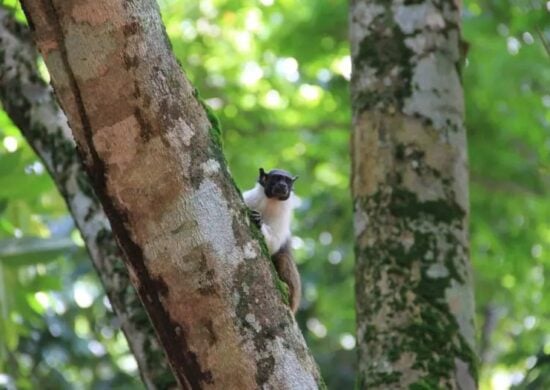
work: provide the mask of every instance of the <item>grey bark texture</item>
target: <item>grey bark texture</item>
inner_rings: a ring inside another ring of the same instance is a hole
[[[176,382],[146,312],[129,280],[129,276],[111,230],[110,225],[78,157],[67,119],[58,105],[52,90],[43,80],[38,72],[37,63],[38,56],[27,27],[16,22],[9,10],[0,7],[0,100],[2,107],[13,121],[44,164],[66,202],[68,208],[83,238],[91,260],[96,270],[132,352],[136,359],[142,380],[148,389],[166,389],[174,386]]]
[[[475,389],[477,380],[474,335],[473,287],[469,260],[468,221],[469,208],[467,155],[460,70],[462,60],[460,50],[460,9],[457,1],[378,1],[352,0],[350,10],[350,34],[352,58],[352,76],[351,85],[353,112],[352,162],[352,184],[356,249],[356,293],[359,387],[373,389],[426,389],[430,388]]]
[[[147,310],[180,386],[184,388],[253,388],[302,389],[317,388],[322,379],[283,297],[277,276],[263,246],[258,241],[258,231],[252,229],[243,202],[227,170],[221,147],[219,124],[207,113],[195,90],[184,76],[171,51],[155,2],[146,0],[122,1],[24,0],[22,4],[35,40],[49,70],[57,96],[66,114],[84,164],[108,217],[129,271],[130,278]]]

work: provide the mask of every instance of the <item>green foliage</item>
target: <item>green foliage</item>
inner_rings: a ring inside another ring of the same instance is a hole
[[[259,168],[282,167],[300,176],[295,189],[303,201],[296,214],[294,244],[303,280],[304,298],[297,318],[322,370],[329,389],[352,388],[355,380],[352,215],[348,185],[350,172],[348,152],[350,121],[348,81],[350,66],[347,38],[347,2],[331,0],[263,0],[259,1],[215,0],[190,1],[160,0],[160,7],[176,54],[189,77],[222,123],[225,154],[234,177],[241,190],[253,186]],[[484,334],[481,374],[483,388],[504,388],[502,381],[524,388],[549,388],[550,300],[546,293],[550,267],[550,112],[550,54],[543,49],[540,34],[550,40],[550,21],[543,0],[465,1],[463,30],[470,47],[463,73],[465,90],[471,177],[471,253],[474,266],[479,331]],[[0,310],[0,371],[9,374],[22,389],[48,384],[55,388],[137,386],[137,377],[121,335],[72,226],[67,227],[66,210],[49,179],[6,116],[0,112]],[[17,251],[8,256],[5,244],[15,245]],[[16,5],[16,1],[6,0],[3,4]]]
[[[518,384],[521,388],[533,379],[531,372],[525,382],[521,384],[523,375],[536,365],[543,381],[534,389],[550,387],[548,358],[544,359],[550,352],[550,300],[547,295],[550,264],[550,202],[548,197],[550,185],[550,52],[545,51],[541,37],[550,42],[550,14],[544,1],[468,1],[465,6],[464,33],[470,47],[464,76],[471,176],[471,254],[474,265],[479,331],[486,329],[490,342],[482,347],[482,385],[504,388],[504,383]]]
[[[118,327],[117,319],[113,315],[82,245],[82,240],[75,230],[64,203],[42,165],[3,112],[0,111],[0,389],[21,389],[50,388],[60,389],[79,388],[114,388],[120,384],[138,389],[141,385],[136,374],[135,362]]]

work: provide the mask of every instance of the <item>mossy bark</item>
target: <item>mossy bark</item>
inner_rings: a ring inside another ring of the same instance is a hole
[[[53,91],[41,78],[37,68],[37,55],[27,27],[15,21],[9,11],[0,7],[0,97],[2,107],[13,121],[44,164],[66,202],[69,210],[83,238],[91,260],[108,297],[132,352],[137,362],[142,380],[148,389],[164,389],[173,388],[176,382],[146,312],[129,280],[129,276],[105,214],[77,155],[74,142],[64,114],[56,102]]]
[[[350,11],[350,31],[353,65],[351,86],[353,111],[352,163],[352,184],[356,249],[356,290],[359,387],[373,389],[423,389],[440,388],[473,389],[477,387],[476,358],[474,351],[473,293],[468,240],[468,196],[466,135],[463,120],[463,99],[460,75],[460,11],[455,1],[378,1],[352,0]]]
[[[293,317],[276,288],[272,264],[253,235],[244,204],[228,172],[222,153],[219,126],[214,117],[208,114],[174,58],[155,1],[98,0],[93,2],[73,0],[24,1],[22,4],[38,47],[45,60],[58,98],[67,116],[82,159],[111,224],[133,283],[149,315],[180,386],[184,388],[256,388],[305,389],[316,388],[320,382],[319,373]]]

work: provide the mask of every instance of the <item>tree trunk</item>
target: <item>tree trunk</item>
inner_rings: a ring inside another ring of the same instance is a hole
[[[315,388],[321,379],[292,315],[283,301],[278,279],[265,250],[252,233],[245,208],[227,170],[221,148],[219,127],[213,116],[207,114],[194,89],[182,73],[172,54],[155,1],[102,0],[91,2],[64,0],[24,1],[23,4],[33,35],[49,69],[55,90],[68,119],[86,168],[108,217],[130,273],[130,277],[154,325],[179,384],[185,388]]]
[[[463,97],[460,76],[460,11],[455,1],[416,1],[412,3],[352,0],[350,12],[350,31],[353,69],[351,82],[353,113],[352,164],[352,184],[356,246],[356,298],[360,388],[447,388],[476,389],[476,358],[474,352],[473,296],[471,272],[468,256],[468,190],[466,137],[463,119]]]
[[[8,10],[0,8],[0,40],[3,49],[0,53],[0,100],[4,109],[43,162],[65,200],[86,245],[87,250],[125,335],[129,346],[137,362],[142,380],[148,389],[165,389],[175,385],[175,380],[152,326],[134,288],[129,283],[129,276],[121,257],[106,216],[93,191],[92,186],[78,158],[66,117],[58,105],[50,87],[45,84],[37,69],[37,56],[27,28],[15,21]]]

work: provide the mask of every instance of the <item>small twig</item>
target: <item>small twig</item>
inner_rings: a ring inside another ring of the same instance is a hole
[[[550,44],[546,39],[543,33],[540,28],[536,23],[534,27],[535,30],[544,47],[546,52],[550,59]],[[532,0],[530,1],[532,10],[536,10],[537,8],[534,2]]]
[[[535,30],[541,41],[549,58],[550,58],[550,44],[546,39],[543,33],[539,27],[537,26],[535,26]]]

